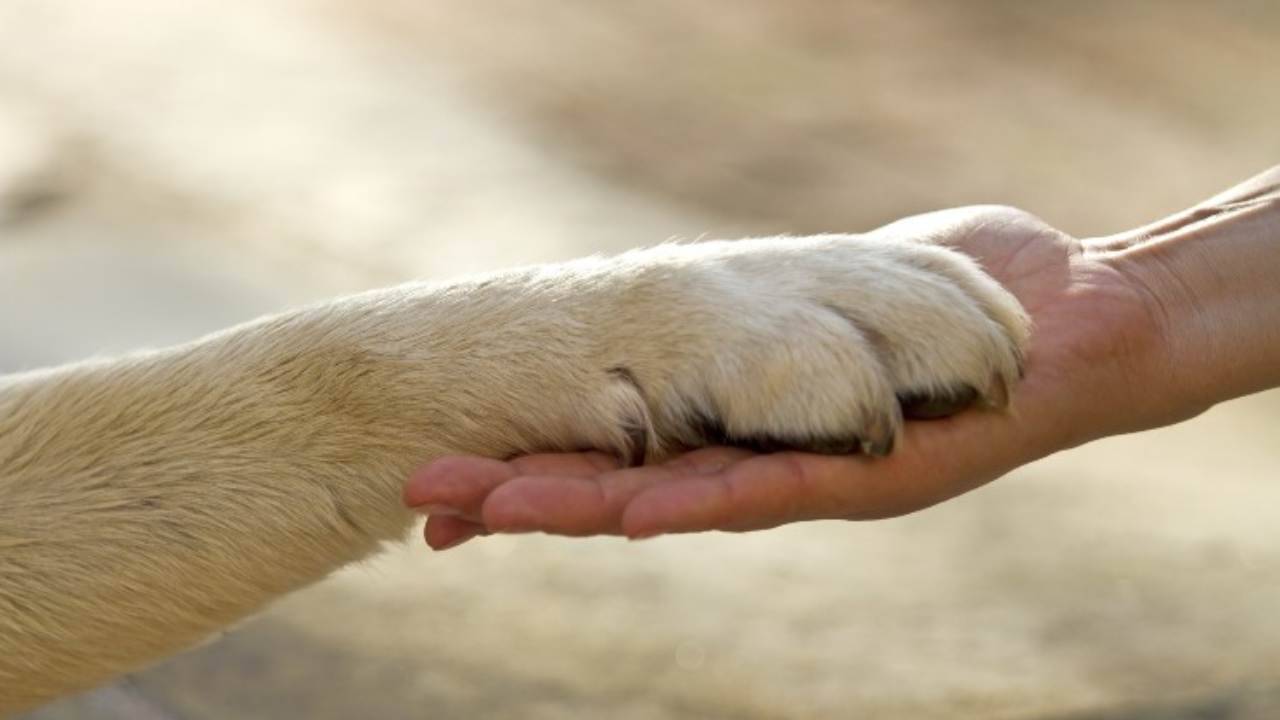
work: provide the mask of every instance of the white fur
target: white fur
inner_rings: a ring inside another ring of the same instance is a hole
[[[901,421],[895,394],[973,386],[998,406],[1017,376],[1029,323],[1016,301],[960,253],[923,243],[845,235],[660,246],[615,257],[528,268],[436,285],[409,285],[367,293],[253,322],[180,347],[0,378],[0,712],[13,711],[94,684],[190,645],[268,602],[404,536],[412,517],[400,503],[401,485],[414,466],[449,452],[503,457],[530,450],[597,448],[654,457],[704,441],[694,427],[700,419],[718,419],[733,437],[774,437],[799,445],[814,439],[855,436],[882,447],[894,438]]]

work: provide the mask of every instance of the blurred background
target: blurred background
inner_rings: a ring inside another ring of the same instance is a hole
[[[0,372],[180,340],[288,305],[379,284],[627,248],[668,238],[867,229],[905,214],[982,201],[1018,205],[1079,236],[1112,233],[1182,208],[1280,161],[1280,6],[1270,2],[940,2],[479,0],[471,3],[309,0],[0,0]],[[214,642],[95,692],[30,713],[27,719],[118,718],[818,718],[1105,720],[1280,717],[1280,395],[1269,393],[1229,403],[1179,427],[1101,442],[1050,458],[975,493],[915,516],[872,524],[820,523],[755,534],[626,541],[494,537],[436,557],[415,542],[294,596]]]

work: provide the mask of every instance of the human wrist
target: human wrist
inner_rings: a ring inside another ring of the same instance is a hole
[[[1209,201],[1195,210],[1194,220],[1109,249],[1104,259],[1140,289],[1153,322],[1158,326],[1161,342],[1148,367],[1147,391],[1162,394],[1168,423],[1187,418],[1221,401],[1280,385],[1280,190],[1273,188],[1244,198]]]

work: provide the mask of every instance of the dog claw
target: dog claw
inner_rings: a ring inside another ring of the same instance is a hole
[[[1010,399],[1010,389],[1008,379],[1002,374],[998,372],[993,374],[990,382],[986,390],[983,394],[984,400],[984,404],[995,409],[1003,409],[1008,407]]]
[[[892,435],[884,439],[878,441],[860,440],[860,447],[863,453],[870,456],[881,457],[887,456],[893,451],[895,440]]]
[[[901,418],[895,414],[883,414],[872,421],[865,430],[865,435],[860,439],[859,446],[863,453],[872,456],[881,457],[889,455],[893,451]]]

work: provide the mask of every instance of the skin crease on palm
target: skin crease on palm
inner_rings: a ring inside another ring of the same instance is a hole
[[[963,494],[1033,460],[1101,437],[1162,426],[1192,417],[1217,402],[1280,382],[1265,371],[1198,387],[1194,363],[1177,350],[1203,338],[1185,338],[1184,308],[1201,308],[1194,286],[1168,270],[1191,243],[1250,241],[1268,255],[1280,239],[1280,168],[1275,168],[1202,204],[1157,223],[1115,236],[1081,241],[1061,233],[1028,213],[1001,206],[961,208],[911,217],[874,231],[872,235],[916,237],[951,246],[974,257],[1023,304],[1035,324],[1025,374],[1006,411],[968,410],[948,418],[907,423],[899,447],[890,457],[828,456],[789,452],[762,455],[735,448],[704,448],[656,465],[622,469],[616,459],[597,453],[529,455],[506,462],[472,457],[445,457],[417,471],[405,487],[405,503],[429,514],[424,536],[432,549],[448,549],[484,533],[539,532],[576,536],[619,534],[635,539],[668,533],[712,530],[747,531],[812,519],[873,519],[903,515]],[[1167,378],[1179,392],[1160,392],[1150,378]],[[1276,337],[1263,337],[1259,357],[1276,350]]]

